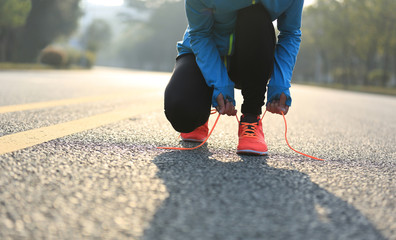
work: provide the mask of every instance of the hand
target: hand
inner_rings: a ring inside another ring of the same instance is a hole
[[[226,99],[225,101],[223,96],[221,93],[217,96],[216,100],[218,104],[218,105],[216,108],[219,113],[223,115],[227,114],[229,116],[235,116],[237,111],[235,110],[235,106],[229,101]]]
[[[281,112],[283,112],[285,116],[286,115],[289,109],[289,106],[286,105],[286,102],[287,98],[285,94],[283,93],[282,93],[279,100],[274,100],[268,104],[266,108],[267,110],[268,111],[272,113],[279,114],[281,115]]]

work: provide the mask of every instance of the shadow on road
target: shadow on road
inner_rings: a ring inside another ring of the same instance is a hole
[[[169,193],[169,197],[165,200],[154,216],[149,226],[145,231],[143,238],[148,240],[161,239],[293,239],[384,239],[371,223],[357,210],[311,181],[308,175],[294,170],[277,169],[267,165],[265,157],[242,157],[236,162],[223,162],[213,158],[206,147],[197,151],[178,151],[164,153],[153,159],[159,170],[158,177],[163,180]]]

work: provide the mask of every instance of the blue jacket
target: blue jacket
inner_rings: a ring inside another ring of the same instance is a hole
[[[224,56],[229,56],[233,54],[234,28],[238,10],[256,3],[261,3],[266,8],[270,15],[272,20],[277,20],[277,26],[279,31],[278,40],[275,51],[275,58],[273,74],[268,85],[267,98],[267,103],[279,98],[282,92],[287,96],[286,104],[291,106],[290,85],[292,75],[300,45],[301,39],[301,19],[304,0],[185,0],[186,13],[189,24],[182,40],[177,45],[179,55],[190,53],[194,53],[196,57],[196,61],[208,85],[214,88],[212,100],[212,106],[217,107],[216,98],[221,92],[226,99],[231,100],[235,106],[234,93],[234,84],[229,78],[225,64],[222,60]]]

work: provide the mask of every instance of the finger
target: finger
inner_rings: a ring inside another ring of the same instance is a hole
[[[289,107],[290,106],[286,106],[285,108],[284,115],[286,115],[288,113]]]
[[[266,107],[266,110],[270,112],[272,112],[272,103],[268,103]]]
[[[267,109],[270,111],[272,111],[272,103],[270,103],[267,105]]]
[[[273,112],[276,112],[278,108],[279,104],[279,102],[278,101],[274,101],[273,103],[272,101],[271,107]]]
[[[285,94],[283,92],[280,97],[279,104],[279,110],[285,112],[286,110],[286,102],[287,98]]]
[[[276,107],[275,112],[279,114],[281,114],[281,112],[285,112],[286,111],[285,107],[279,105],[279,106]]]
[[[287,98],[285,94],[283,92],[280,96],[280,97],[279,101],[281,105],[286,105],[286,102]]]
[[[218,113],[223,114],[224,114],[224,106],[222,106],[218,105],[216,108]]]
[[[267,108],[268,111],[274,114],[281,114],[279,104],[280,106],[279,101],[274,101],[272,102],[271,102]]]
[[[218,111],[220,114],[224,114],[225,110],[225,104],[224,99],[222,94],[221,93],[217,96],[216,100],[218,104]]]
[[[275,114],[281,114],[281,111],[284,111],[284,108],[281,107],[281,104],[279,100],[274,100],[271,105],[271,112]]]
[[[231,111],[229,116],[235,116],[237,112],[237,111],[233,105],[233,107]]]
[[[277,110],[278,104],[278,102],[277,101],[273,101],[271,104],[271,109],[274,114]]]
[[[232,105],[231,109],[229,113],[229,116],[235,116],[236,115],[236,111],[234,106]]]
[[[225,113],[225,109],[224,106],[219,106],[218,113],[223,114]]]
[[[228,116],[232,116],[235,111],[235,108],[233,104],[227,100],[226,101],[226,111],[225,111]]]
[[[225,113],[229,116],[232,110],[231,104],[226,100],[225,111]]]

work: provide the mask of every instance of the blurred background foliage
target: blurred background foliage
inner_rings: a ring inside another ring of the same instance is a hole
[[[297,65],[295,71],[295,80],[300,81],[306,81],[324,83],[337,83],[346,87],[350,85],[362,85],[395,86],[396,64],[396,0],[345,0],[341,1],[331,0],[317,0],[314,4],[305,8],[303,16],[303,39]]]
[[[24,26],[29,13],[31,9],[31,4],[30,0],[1,0],[0,3],[0,61],[5,61],[11,59],[11,53],[15,52],[15,48],[14,41],[17,30]]]
[[[147,20],[143,19],[131,19],[128,23],[129,28],[121,38],[117,45],[117,56],[121,58],[125,67],[132,68],[136,68],[148,70],[171,71],[174,65],[176,54],[176,42],[180,41],[187,26],[184,10],[184,6],[183,2],[177,1],[167,1],[165,4],[164,1],[150,1],[149,5],[139,4],[142,1],[130,0],[128,2],[129,6],[138,6],[141,11],[146,11],[149,16]]]
[[[74,65],[90,68],[95,62],[99,65],[158,71],[172,71],[176,55],[176,42],[181,40],[187,25],[184,10],[184,3],[180,0],[126,0],[124,5],[116,8],[112,7],[93,8],[83,0],[0,0],[0,62],[41,62],[60,68],[66,68]],[[396,25],[396,0],[318,0],[304,8],[302,29],[303,39],[294,74],[294,82],[312,83],[324,85],[338,85],[345,88],[349,86],[361,86],[396,87]],[[110,19],[110,12],[114,13]]]
[[[54,42],[59,36],[66,36],[72,33],[77,27],[79,18],[82,14],[79,4],[79,0],[69,0],[65,1],[59,0],[0,0],[0,44],[1,48],[0,57],[0,62],[19,62],[23,63],[30,62],[36,62],[41,51],[50,44]]]

